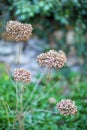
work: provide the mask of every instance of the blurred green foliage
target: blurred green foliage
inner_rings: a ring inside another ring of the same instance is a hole
[[[60,26],[64,27],[66,25],[72,25],[76,26],[77,23],[78,25],[78,21],[79,21],[83,28],[86,29],[87,17],[87,1],[85,0],[82,1],[78,0],[54,0],[23,0],[17,1],[19,0],[4,0],[4,5],[5,3],[8,7],[9,12],[12,19],[18,19],[20,21],[26,22],[30,22],[38,25],[41,26],[40,29],[46,31],[44,32],[48,31],[47,33],[51,33],[52,32]],[[48,30],[49,28],[49,31]],[[43,33],[42,34],[43,36]]]
[[[31,112],[29,114],[28,111],[25,115],[25,126],[26,130],[40,130],[38,129],[45,130],[86,130],[87,126],[86,117],[87,119],[87,82],[81,75],[71,71],[70,69],[65,67],[65,68],[60,71],[56,72],[54,71],[51,76],[52,80],[51,79],[45,90],[45,94],[47,90],[51,88],[56,84],[55,88],[52,90],[46,98],[40,101],[36,104],[35,104],[31,107],[30,108]],[[0,66],[0,110],[0,130],[7,129],[5,130],[9,130],[12,129],[13,121],[14,123],[15,113],[15,108],[16,100],[15,89],[12,82],[9,78],[8,74],[6,74],[5,68],[3,73],[3,66]],[[50,110],[54,112],[57,112],[56,108],[56,104],[50,104],[48,100],[50,97],[54,97],[58,103],[61,99],[65,98],[69,98],[75,101],[78,108],[78,113],[74,116],[68,116],[68,117],[60,115],[60,114],[57,115],[49,113],[41,112],[33,112],[34,108],[36,110],[40,109],[45,110]],[[40,94],[41,94],[43,88],[46,83],[45,80],[45,78],[44,77],[41,83],[40,81],[40,84],[33,98],[29,103],[28,105],[30,105],[36,97]],[[26,86],[24,96],[24,104],[31,94],[34,84],[30,83],[32,84]],[[15,130],[18,130],[18,125],[16,122]],[[27,105],[26,108],[28,107]]]
[[[30,22],[35,24],[38,30],[38,25],[40,30],[41,28],[41,31],[44,31],[51,34],[56,29],[61,27],[64,28],[64,26],[69,25],[77,26],[77,24],[85,30],[86,29],[87,17],[87,1],[85,0],[54,0],[20,0],[21,1],[15,0],[4,0],[2,5],[8,7],[7,11],[8,10],[12,19],[16,19],[20,21],[26,22]],[[3,13],[3,9],[1,9],[0,12]],[[42,33],[42,35],[46,35],[44,34]]]
[[[23,21],[27,21],[28,19],[28,21],[32,19],[35,21],[36,18],[39,21],[37,22],[41,22],[42,20],[47,18],[50,21],[48,22],[52,22],[54,20],[58,22],[58,24],[63,25],[76,25],[76,24],[78,20],[82,21],[82,25],[84,29],[85,28],[87,21],[87,1],[85,0],[81,1],[83,0],[55,0],[56,1],[52,0],[24,0],[26,1],[22,0],[18,1],[19,0],[7,0],[7,2],[10,6],[9,7],[10,11],[14,10],[14,17],[15,15],[17,19]]]

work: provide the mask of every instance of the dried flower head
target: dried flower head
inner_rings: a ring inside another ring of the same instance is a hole
[[[66,63],[66,57],[64,52],[62,51],[56,52],[58,51],[52,50],[48,51],[47,53],[43,53],[38,56],[37,55],[37,60],[41,66],[45,66],[50,67],[60,68],[64,66],[64,63]]]
[[[48,100],[50,104],[55,104],[56,103],[56,99],[54,97],[50,97]]]
[[[77,107],[75,106],[75,102],[69,99],[64,100],[66,99],[64,99],[60,101],[57,105],[57,109],[59,110],[60,114],[67,115],[73,115],[77,113]]]
[[[29,71],[25,69],[21,68],[16,68],[18,69],[15,69],[14,73],[14,77],[15,81],[19,81],[18,82],[20,81],[24,83],[29,83],[31,79],[31,77],[29,76],[31,76]]]
[[[31,24],[24,24],[17,21],[8,21],[6,27],[6,31],[5,35],[8,37],[12,37],[13,39],[13,40],[21,42],[22,41],[27,41],[32,33],[32,28]]]

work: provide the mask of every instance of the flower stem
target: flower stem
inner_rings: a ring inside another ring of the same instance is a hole
[[[51,70],[53,69],[49,68],[48,69],[47,80],[48,82],[50,80]]]
[[[29,98],[25,104],[25,108],[31,100],[35,93],[39,85],[39,84],[41,81],[47,70],[46,68],[43,72],[44,73],[41,73],[40,77],[37,82],[36,85],[35,85],[33,90]]]
[[[17,62],[18,66],[20,63],[20,57],[22,49],[21,43],[19,43],[18,49]]]
[[[24,87],[23,84],[20,88],[20,108],[19,121],[19,128],[20,130],[24,130],[24,123],[23,110],[23,95],[24,91]]]
[[[34,105],[35,104],[36,104],[40,101],[46,98],[47,98],[48,94],[57,86],[57,82],[54,86],[55,87],[50,88],[49,91],[37,99],[36,99],[27,107],[26,111],[28,111],[30,107]]]
[[[53,114],[58,115],[58,112],[54,112],[49,110],[40,110],[36,109],[36,110],[33,111],[36,112],[42,112],[49,113]]]

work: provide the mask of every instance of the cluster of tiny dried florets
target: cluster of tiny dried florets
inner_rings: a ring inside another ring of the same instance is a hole
[[[66,99],[64,99],[60,101],[57,105],[57,109],[59,110],[60,114],[67,115],[73,115],[77,113],[77,107],[75,106],[75,102],[69,99],[64,100]]]
[[[16,42],[27,41],[32,33],[32,28],[31,24],[24,24],[17,21],[8,21],[6,27],[6,31],[5,35],[6,35],[13,38],[13,40],[18,41]]]
[[[43,53],[38,56],[37,57],[37,61],[39,62],[40,66],[44,66],[51,67],[60,68],[64,66],[64,63],[66,63],[66,57],[64,52],[62,51],[56,52],[58,51],[52,50],[49,51],[45,53]]]
[[[31,79],[31,75],[29,71],[25,69],[21,68],[16,68],[18,69],[15,69],[14,73],[14,77],[15,81],[26,83],[29,83]]]

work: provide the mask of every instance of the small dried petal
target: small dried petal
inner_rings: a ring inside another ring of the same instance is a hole
[[[21,68],[17,68],[16,70],[15,68],[14,75],[14,80],[20,82],[20,81],[24,83],[29,83],[31,79],[31,77],[29,76],[31,76],[29,71],[25,69]]]
[[[77,107],[75,106],[75,102],[69,99],[64,99],[60,101],[57,105],[57,109],[59,110],[60,114],[67,115],[73,115],[77,113]]]
[[[64,63],[66,63],[66,57],[64,52],[62,51],[56,52],[58,51],[52,50],[48,51],[47,53],[43,53],[38,56],[37,55],[37,60],[41,66],[45,66],[49,67],[60,68],[64,66]]]

